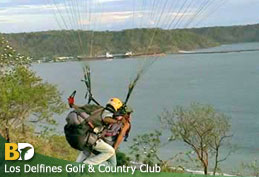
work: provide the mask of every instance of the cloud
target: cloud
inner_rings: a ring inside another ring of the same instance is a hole
[[[133,13],[132,11],[119,11],[117,12],[111,12],[95,13],[91,14],[91,20],[89,19],[78,20],[78,23],[82,25],[97,25],[95,24],[101,25],[114,24],[130,22],[131,26],[131,28],[140,27],[160,27],[165,25],[169,25],[167,24],[174,19],[177,20],[181,18],[181,21],[189,18],[193,16],[193,13],[189,12],[183,13],[171,12],[162,14],[160,21],[159,18],[159,14],[152,15],[151,17],[150,12],[151,11],[137,11]],[[127,24],[127,27],[129,27],[129,24]]]
[[[0,24],[9,23],[14,23],[18,21],[14,19],[6,19],[5,17],[1,16],[0,17]]]
[[[0,4],[11,3],[13,1],[17,1],[15,0],[1,0],[0,3]]]
[[[134,3],[130,0],[77,0],[78,4],[72,3],[75,0],[37,0],[0,0],[0,31],[8,30],[8,25],[13,26],[21,27],[20,30],[23,31],[23,27],[26,26],[26,30],[31,31],[42,28],[43,29],[57,29],[58,24],[65,29],[77,29],[83,27],[83,29],[107,30],[114,29],[121,29],[139,27],[165,27],[169,25],[170,21],[174,20],[172,26],[182,27],[188,19],[192,18],[198,7],[199,3],[192,5],[187,13],[177,13],[179,8],[177,6],[173,9],[168,7],[160,18],[160,12],[163,5],[168,0],[161,0],[161,5],[154,9],[149,4],[143,5],[142,0],[138,0]],[[228,0],[228,3],[221,7],[218,11],[207,18],[207,15],[211,13],[209,9],[207,13],[201,13],[194,19],[195,25],[199,23],[204,26],[209,26],[225,24],[236,24],[252,22],[258,22],[258,15],[259,0]],[[135,9],[134,13],[132,12],[133,4],[135,5],[134,9]],[[44,4],[48,1],[52,3]],[[218,2],[223,0],[214,0]],[[73,5],[77,5],[76,9]]]
[[[27,0],[26,3],[20,4],[15,6],[7,7],[0,7],[0,23],[16,23],[25,22],[30,26],[34,25],[38,25],[37,21],[42,21],[48,19],[54,21],[65,29],[97,29],[101,26],[108,29],[112,26],[118,25],[122,26],[124,25],[131,28],[140,27],[157,27],[158,23],[157,21],[159,13],[151,15],[151,9],[138,10],[132,11],[133,10],[117,9],[118,11],[114,10],[113,6],[109,5],[110,9],[106,9],[95,5],[90,8],[91,13],[89,13],[89,9],[86,9],[84,5],[88,4],[79,4],[76,13],[73,4],[67,1],[58,1],[58,3],[46,4],[30,4],[31,0]],[[172,18],[175,16],[188,16],[188,14],[179,14],[171,12],[169,13],[165,12],[160,20],[166,22],[166,18]],[[115,4],[122,4],[117,2],[124,2],[126,0],[89,0],[89,2],[104,3],[111,3],[116,2]],[[88,27],[84,26],[87,25]]]
[[[52,14],[47,14],[43,16],[39,14],[35,14],[32,19],[32,16],[27,14],[23,14],[25,15],[11,15],[7,17],[0,16],[0,31],[5,33],[12,32],[27,32],[38,31],[49,30],[58,29],[57,26],[57,24]]]
[[[122,1],[124,0],[94,0],[95,2],[100,3],[109,3]]]
[[[53,12],[57,10],[57,6],[53,5],[18,5],[20,6],[10,7],[6,7],[0,8],[0,15],[4,15],[8,17],[8,15],[11,15],[18,14],[16,15],[33,14],[31,15],[36,14],[51,13],[51,11]],[[63,5],[58,5],[58,9],[61,10],[63,10],[67,8]]]
[[[131,18],[132,16],[132,12],[126,11],[122,11],[124,12],[110,12],[96,13],[92,14],[92,19],[95,19],[95,21],[95,22],[85,19],[86,20],[79,20],[79,23],[84,25],[88,25],[96,22],[96,20],[100,23],[103,24],[112,23],[116,23],[124,21]]]
[[[0,3],[0,4],[9,3],[12,1],[10,0],[1,0]]]

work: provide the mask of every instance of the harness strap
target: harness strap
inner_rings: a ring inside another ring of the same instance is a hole
[[[91,123],[93,122],[88,121],[87,123],[93,130],[95,128],[93,124]]]
[[[115,112],[115,110],[109,106],[107,106],[103,109],[106,110],[107,110],[114,114]]]
[[[74,112],[79,116],[84,119],[91,129],[94,129],[96,127],[91,123],[93,122],[89,121],[85,120],[89,117],[86,117],[83,113],[82,115],[83,112],[78,111],[74,110],[73,112]],[[89,116],[87,113],[86,114]]]

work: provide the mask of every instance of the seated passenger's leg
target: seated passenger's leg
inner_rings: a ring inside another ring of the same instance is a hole
[[[84,163],[94,165],[98,165],[104,162],[110,158],[115,154],[115,151],[113,147],[102,140],[100,138],[96,143],[94,147],[93,145],[93,149],[101,153],[95,156],[91,157],[90,157],[85,160],[84,159]]]
[[[89,150],[83,150],[85,151],[80,151],[80,152],[76,160],[76,162],[80,162],[79,163],[84,161],[86,158],[90,157],[91,153]]]

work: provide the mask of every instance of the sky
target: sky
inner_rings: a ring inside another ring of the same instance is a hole
[[[152,28],[157,27],[167,29],[199,27],[216,26],[224,26],[254,24],[259,23],[259,0],[0,0],[0,32],[7,33],[28,32],[54,30],[67,29],[96,30],[119,30],[133,28]]]

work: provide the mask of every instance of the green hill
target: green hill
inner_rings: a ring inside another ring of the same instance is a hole
[[[179,50],[190,50],[210,47],[225,43],[251,42],[255,42],[259,41],[259,24],[256,25],[221,27],[200,28],[172,30],[152,29],[134,29],[119,31],[103,31],[99,32],[87,31],[51,31],[27,33],[7,34],[3,34],[20,53],[31,56],[35,59],[42,59],[43,57],[68,56],[75,56],[82,55],[93,56],[102,55],[107,52],[114,53],[124,53],[128,51],[132,51],[137,54],[150,53],[173,53]]]
[[[189,31],[193,32],[197,34],[201,34],[202,36],[207,37],[222,44],[225,43],[233,43],[252,42],[258,42],[259,40],[259,24],[255,24],[257,25],[236,26],[224,27],[220,27],[202,28],[190,29]]]

